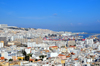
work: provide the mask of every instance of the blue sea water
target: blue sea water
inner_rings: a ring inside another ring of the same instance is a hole
[[[100,39],[100,35],[98,35],[99,40]]]
[[[98,34],[100,34],[100,31],[79,31],[75,32],[77,31],[72,31],[73,33],[76,32],[74,33],[81,32],[86,32],[86,34],[78,34],[78,36],[84,36],[81,38],[85,38],[84,39],[92,36]],[[96,36],[100,39],[100,35]]]
[[[79,33],[79,32],[84,32],[88,34],[79,34],[79,36],[83,36],[83,38],[91,37],[89,37],[96,34],[100,34],[100,31],[92,31],[92,30],[90,31],[90,30],[89,31],[82,31],[81,29],[80,31],[68,31],[66,30],[67,32],[72,32],[72,33]],[[100,38],[100,35],[99,36],[96,36]],[[62,30],[63,31],[63,30]],[[64,31],[65,31],[65,30]]]
[[[81,38],[85,38],[84,39],[89,37],[95,34],[86,33],[88,34],[80,34],[77,36],[84,36]]]
[[[83,36],[83,38],[91,37],[92,36],[98,34],[100,34],[99,30],[98,32],[93,31],[95,32],[90,32],[92,31],[88,32],[90,31],[86,32],[88,34],[79,34],[79,36]],[[99,38],[100,38],[100,35],[96,36]]]

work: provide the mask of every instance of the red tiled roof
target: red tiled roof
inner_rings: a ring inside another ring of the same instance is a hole
[[[0,60],[4,60],[5,58],[4,57],[0,57]]]
[[[74,55],[76,54],[72,52],[71,54]]]
[[[27,47],[27,49],[30,49],[32,47]]]
[[[61,54],[60,54],[57,56],[66,56]]]
[[[48,48],[54,48],[58,46],[52,46]]]
[[[47,58],[50,59],[52,57]]]
[[[66,56],[67,58],[71,56]]]
[[[29,61],[33,61],[33,59],[29,59]]]
[[[78,60],[78,58],[73,59],[76,60]]]
[[[45,52],[49,52],[49,50],[44,50]]]
[[[68,46],[71,47],[77,47],[75,46]]]
[[[42,60],[37,60],[40,61]]]

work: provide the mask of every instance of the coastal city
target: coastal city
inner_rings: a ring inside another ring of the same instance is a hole
[[[58,31],[60,32],[49,30],[49,29],[31,28],[25,28],[13,26],[9,26],[6,24],[0,24],[0,66],[100,66],[100,37],[98,37],[99,34],[88,36],[90,37],[84,37],[81,35],[80,37],[80,34],[88,34],[84,32],[78,32],[76,33],[64,31]]]

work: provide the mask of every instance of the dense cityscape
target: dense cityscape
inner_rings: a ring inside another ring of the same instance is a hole
[[[88,37],[83,38],[83,36],[78,35],[81,34],[88,34],[84,32],[77,33],[79,32],[75,33],[64,31],[60,31],[58,32],[47,29],[29,28],[21,28],[14,26],[9,26],[6,24],[0,24],[0,66],[100,66],[100,38],[97,36],[100,34],[92,35]]]
[[[100,66],[100,0],[0,0],[0,66]]]

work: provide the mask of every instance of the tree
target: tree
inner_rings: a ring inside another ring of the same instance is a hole
[[[21,60],[21,58],[18,59]]]
[[[9,61],[13,61],[13,59],[9,59]]]
[[[30,57],[32,57],[32,54],[26,54],[25,56],[25,60],[28,61],[29,61]]]
[[[47,55],[44,56],[47,57]]]
[[[35,61],[38,61],[36,58]]]
[[[29,61],[29,55],[28,57],[25,50],[22,50],[22,54],[25,56],[24,60]]]
[[[46,35],[45,37],[47,37]]]
[[[29,58],[33,56],[32,55],[31,53],[27,54],[24,49],[23,51],[22,49],[22,52],[25,57],[25,59],[23,60],[29,61]]]
[[[27,55],[27,56],[32,57],[32,54],[30,53],[28,54]]]
[[[29,56],[25,56],[25,60],[28,61],[29,61]]]
[[[22,59],[25,60],[25,58]]]
[[[76,46],[75,44],[74,46]]]
[[[22,53],[25,57],[26,55],[26,54],[25,50],[22,50]]]
[[[43,58],[46,56],[42,55],[40,56],[39,56],[43,61]]]

